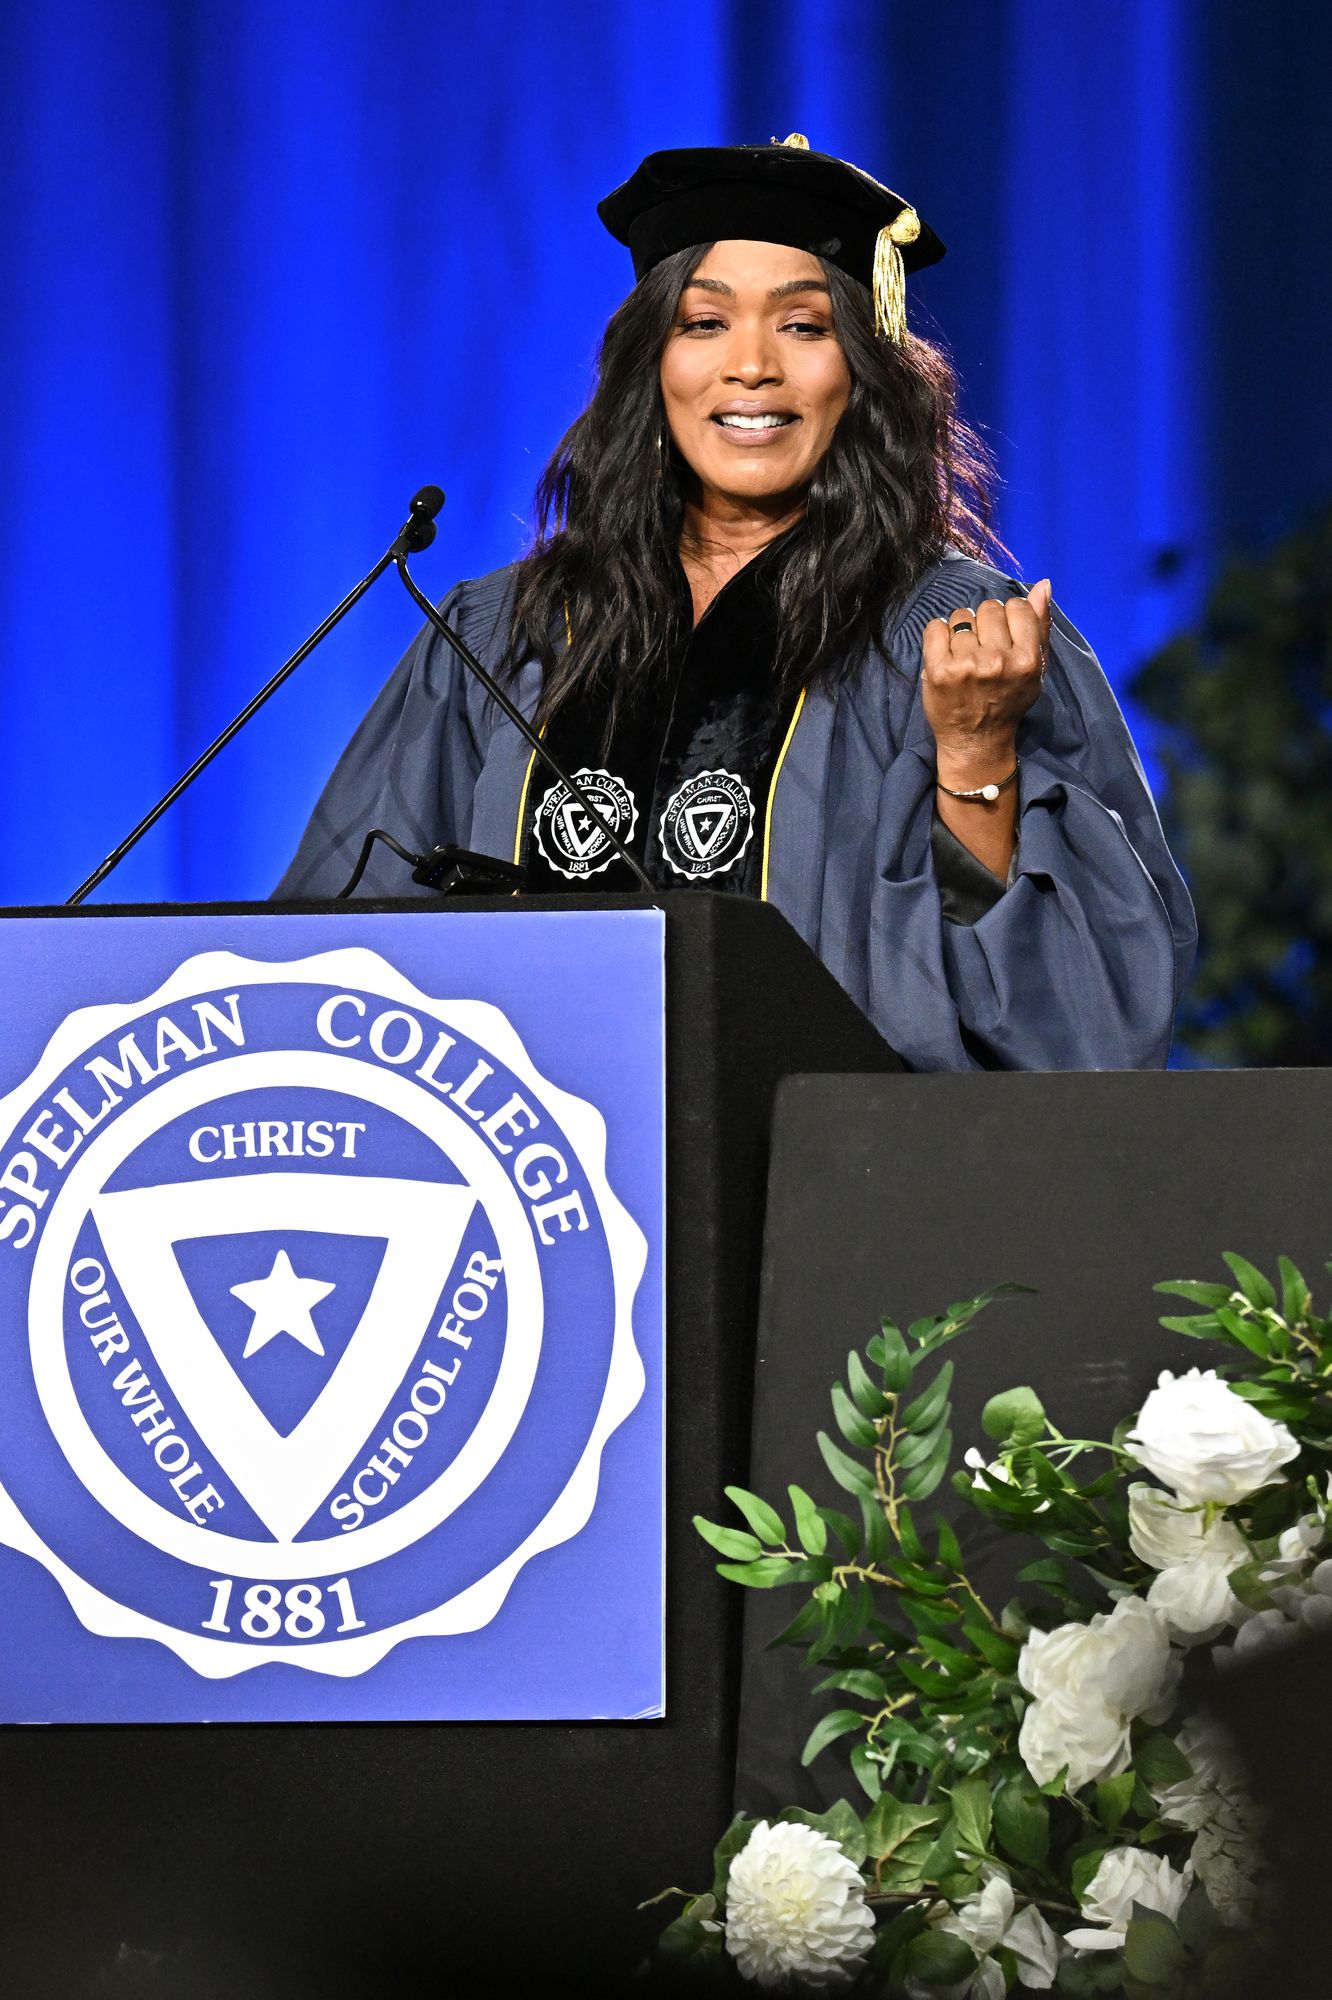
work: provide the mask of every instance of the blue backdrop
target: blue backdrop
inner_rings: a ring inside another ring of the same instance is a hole
[[[1000,525],[1029,577],[1045,573],[1118,682],[1147,647],[1188,616],[1219,551],[1274,534],[1328,494],[1330,263],[1312,226],[1332,197],[1322,98],[1332,66],[1332,9],[1212,0],[1121,0],[1093,9],[1055,0],[581,0],[490,0],[73,0],[43,10],[0,7],[0,249],[7,301],[0,323],[3,546],[0,901],[59,900],[391,539],[413,489],[432,478],[449,493],[438,544],[417,566],[433,594],[520,551],[538,466],[586,395],[597,333],[630,282],[626,257],[595,222],[594,203],[652,147],[805,133],[905,191],[950,244],[949,260],[915,287],[917,326],[947,338],[1007,480]],[[389,578],[103,892],[146,898],[264,895],[290,852],[321,776],[418,621]]]

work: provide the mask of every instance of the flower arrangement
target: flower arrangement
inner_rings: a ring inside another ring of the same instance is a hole
[[[690,1898],[660,1941],[668,1959],[768,1987],[862,1992],[915,2000],[996,2000],[1023,1988],[1102,1997],[1212,1991],[1243,1958],[1265,1894],[1260,1822],[1232,1750],[1180,1689],[1189,1649],[1210,1647],[1216,1661],[1332,1622],[1330,1320],[1317,1318],[1302,1274],[1283,1258],[1277,1287],[1243,1257],[1227,1255],[1232,1283],[1163,1283],[1198,1309],[1162,1325],[1227,1349],[1214,1368],[1162,1375],[1140,1410],[1103,1442],[1062,1435],[1031,1387],[1011,1388],[985,1405],[989,1453],[968,1449],[951,1485],[983,1517],[1042,1546],[1018,1573],[1024,1596],[992,1606],[972,1582],[960,1534],[931,1502],[952,1469],[951,1361],[936,1358],[1007,1285],[902,1329],[887,1320],[831,1391],[840,1442],[820,1432],[821,1452],[851,1511],[824,1506],[791,1485],[788,1516],[747,1490],[727,1488],[744,1527],[695,1520],[727,1578],[752,1589],[804,1585],[808,1596],[777,1642],[804,1645],[807,1665],[847,1702],[820,1717],[804,1749],[805,1764],[835,1748],[848,1763],[847,1797],[822,1815],[791,1808],[772,1823],[737,1818],[717,1846],[712,1889]]]

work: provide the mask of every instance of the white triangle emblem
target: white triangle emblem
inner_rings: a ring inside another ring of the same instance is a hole
[[[477,1197],[469,1187],[385,1178],[275,1172],[106,1193],[95,1199],[92,1212],[114,1274],[168,1384],[198,1435],[277,1541],[291,1542],[346,1468],[412,1360],[460,1246]],[[276,1229],[384,1238],[387,1247],[363,1313],[336,1367],[301,1420],[283,1437],[246,1388],[202,1317],[173,1253],[173,1244],[192,1237],[271,1232]]]
[[[729,836],[736,817],[735,809],[731,802],[716,800],[684,805],[683,816],[699,859],[709,859]]]
[[[598,844],[605,844],[605,836],[601,826],[591,819],[577,800],[570,798],[558,808],[562,838],[568,843],[568,850],[574,859],[583,860],[596,851]],[[616,815],[612,806],[608,815],[613,825]],[[581,832],[578,823],[587,820],[586,830]],[[594,798],[594,803],[602,803]]]

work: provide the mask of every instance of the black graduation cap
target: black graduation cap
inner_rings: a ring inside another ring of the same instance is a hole
[[[873,290],[876,330],[899,345],[906,336],[904,275],[940,261],[946,247],[903,198],[848,162],[810,148],[805,136],[795,133],[769,145],[686,148],[651,153],[628,180],[598,205],[598,215],[612,235],[630,248],[637,280],[667,256],[690,245],[727,239],[745,239],[793,245],[824,257]]]

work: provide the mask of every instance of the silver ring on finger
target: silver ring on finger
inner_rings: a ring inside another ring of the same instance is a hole
[[[973,621],[968,619],[955,621],[949,625],[950,634],[967,633],[974,632],[975,628]]]

